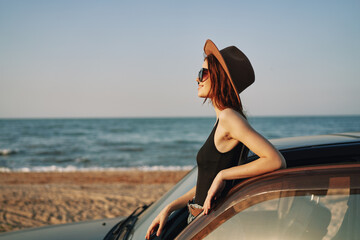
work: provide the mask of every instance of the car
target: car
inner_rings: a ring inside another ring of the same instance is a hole
[[[170,215],[168,221],[159,237],[152,235],[152,239],[304,239],[360,239],[360,169],[360,132],[344,133],[286,138],[271,140],[275,147],[280,150],[287,162],[287,168],[278,170],[258,176],[246,179],[234,181],[234,186],[225,197],[219,200],[208,215],[201,214],[188,226],[186,222],[188,212],[186,208],[175,211]],[[102,239],[106,240],[123,239],[143,239],[150,224],[160,211],[169,203],[185,193],[196,184],[197,174],[196,166],[169,191],[161,198],[150,206],[141,206],[128,217],[52,226],[18,231],[0,234],[0,239]],[[258,158],[254,153],[250,152],[246,161],[250,162]]]

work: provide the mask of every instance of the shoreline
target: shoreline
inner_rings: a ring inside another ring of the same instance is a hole
[[[169,171],[151,171],[131,170],[126,171],[85,171],[63,172],[0,172],[0,184],[25,184],[29,183],[36,184],[65,183],[90,183],[94,182],[99,183],[121,183],[119,182],[128,183],[148,184],[163,183],[176,183],[189,172],[189,170]]]
[[[174,185],[178,181],[190,171],[135,171],[71,172],[12,172],[0,173],[0,232],[5,232],[40,226],[116,217],[129,215],[137,206],[144,204],[148,204],[158,199]]]

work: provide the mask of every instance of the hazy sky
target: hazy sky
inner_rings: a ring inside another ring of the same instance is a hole
[[[288,1],[102,1],[0,0],[0,118],[15,117],[103,117],[178,116],[209,116],[214,114],[212,108],[197,97],[197,86],[195,79],[203,61],[203,46],[207,38],[212,39],[220,49],[232,45],[237,46],[248,56],[254,67],[256,78],[255,83],[241,95],[247,114],[251,116],[266,115],[325,115],[360,114],[360,1]]]

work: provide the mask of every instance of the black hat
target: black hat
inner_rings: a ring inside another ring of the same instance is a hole
[[[239,102],[241,102],[239,95],[242,91],[252,84],[255,80],[255,76],[254,71],[251,64],[249,60],[244,53],[234,46],[230,46],[219,51],[215,44],[210,40],[208,39],[204,46],[204,51],[206,55],[213,54],[219,62],[225,71],[229,78],[233,88],[237,94]]]

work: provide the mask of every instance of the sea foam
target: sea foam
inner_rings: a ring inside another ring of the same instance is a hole
[[[9,155],[14,154],[18,151],[10,149],[0,149],[0,156],[5,156]]]

